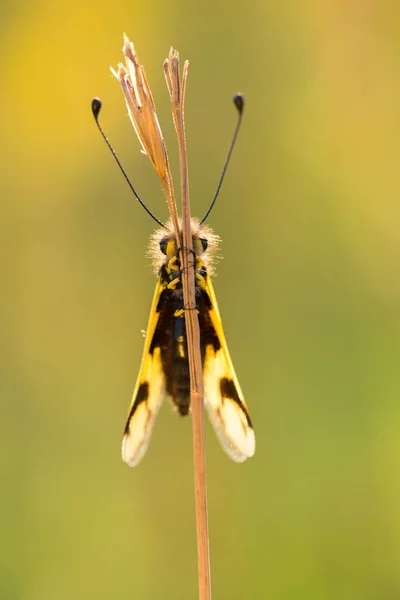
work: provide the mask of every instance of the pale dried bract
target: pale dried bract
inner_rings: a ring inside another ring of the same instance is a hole
[[[130,118],[143,150],[148,156],[158,176],[162,180],[166,178],[168,160],[164,141],[156,112],[154,101],[147,80],[144,69],[139,60],[133,44],[125,34],[123,50],[126,61],[126,67],[119,63],[117,72],[112,68],[110,69],[119,82],[122,88]]]

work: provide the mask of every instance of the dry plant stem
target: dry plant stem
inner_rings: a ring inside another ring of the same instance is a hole
[[[179,236],[179,225],[174,192],[173,183],[169,165],[168,162],[166,174],[165,178],[161,180],[163,190],[167,200],[170,215],[171,215],[172,222],[177,244],[177,248],[181,246],[181,242]]]
[[[199,600],[211,600],[211,593],[205,464],[203,407],[204,397],[199,324],[196,308],[194,262],[192,256],[192,241],[184,114],[184,99],[189,62],[185,63],[181,82],[179,71],[179,54],[171,48],[168,59],[164,62],[164,71],[171,99],[174,122],[178,139],[182,196],[182,222],[183,240],[180,239],[178,218],[172,177],[166,147],[159,123],[152,94],[144,70],[137,55],[133,44],[125,34],[123,51],[126,59],[126,66],[120,64],[117,71],[111,69],[122,87],[129,115],[144,152],[149,158],[161,182],[167,201],[180,254],[182,281],[190,376],[190,387],[193,423],[196,516],[198,556]]]
[[[192,258],[192,237],[187,158],[184,118],[184,99],[188,68],[188,61],[184,63],[182,82],[179,76],[179,56],[177,52],[171,49],[167,60],[164,64],[165,75],[171,98],[174,122],[177,134],[179,153],[182,200],[182,220],[183,248],[180,252],[180,257],[182,268],[182,281],[184,304],[187,309],[185,313],[190,377],[193,430],[195,485],[195,495],[198,559],[199,600],[211,600],[211,590],[208,524],[206,486],[205,452],[204,437],[204,393],[201,354],[200,347],[200,330],[196,308],[194,262]]]

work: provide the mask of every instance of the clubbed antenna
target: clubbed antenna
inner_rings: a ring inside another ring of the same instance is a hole
[[[201,220],[201,224],[205,222],[211,211],[215,203],[220,191],[231,156],[233,149],[235,145],[238,133],[241,125],[243,112],[244,108],[244,98],[242,94],[239,93],[234,95],[233,101],[238,111],[238,119],[231,142],[222,172],[214,197],[209,207],[204,216]]]
[[[104,132],[99,122],[99,116],[102,106],[102,101],[98,98],[94,98],[92,101],[92,111],[98,128],[103,138],[111,152],[131,190],[139,202],[146,211],[157,223],[163,227],[165,226],[164,223],[155,216],[140,198],[132,184],[116,153]]]

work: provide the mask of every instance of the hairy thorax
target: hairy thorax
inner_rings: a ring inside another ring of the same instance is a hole
[[[214,274],[213,267],[215,262],[219,239],[208,226],[201,225],[197,219],[192,219],[191,223],[192,231],[192,249],[178,248],[171,221],[168,221],[165,227],[154,232],[150,242],[149,251],[156,273],[160,276],[162,281],[167,284],[167,288],[175,293],[178,298],[182,296],[181,264],[180,253],[183,252],[187,254],[188,260],[194,262],[196,291],[204,288],[206,276]],[[180,224],[180,237],[182,237],[181,222]]]

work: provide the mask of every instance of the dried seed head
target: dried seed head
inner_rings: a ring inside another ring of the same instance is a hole
[[[110,69],[119,82],[122,88],[131,121],[141,144],[143,152],[148,156],[159,178],[164,181],[168,168],[168,160],[164,141],[156,112],[154,101],[147,80],[144,69],[138,58],[133,44],[124,33],[124,43],[123,50],[126,62],[126,67],[119,63],[117,72],[112,68]]]

